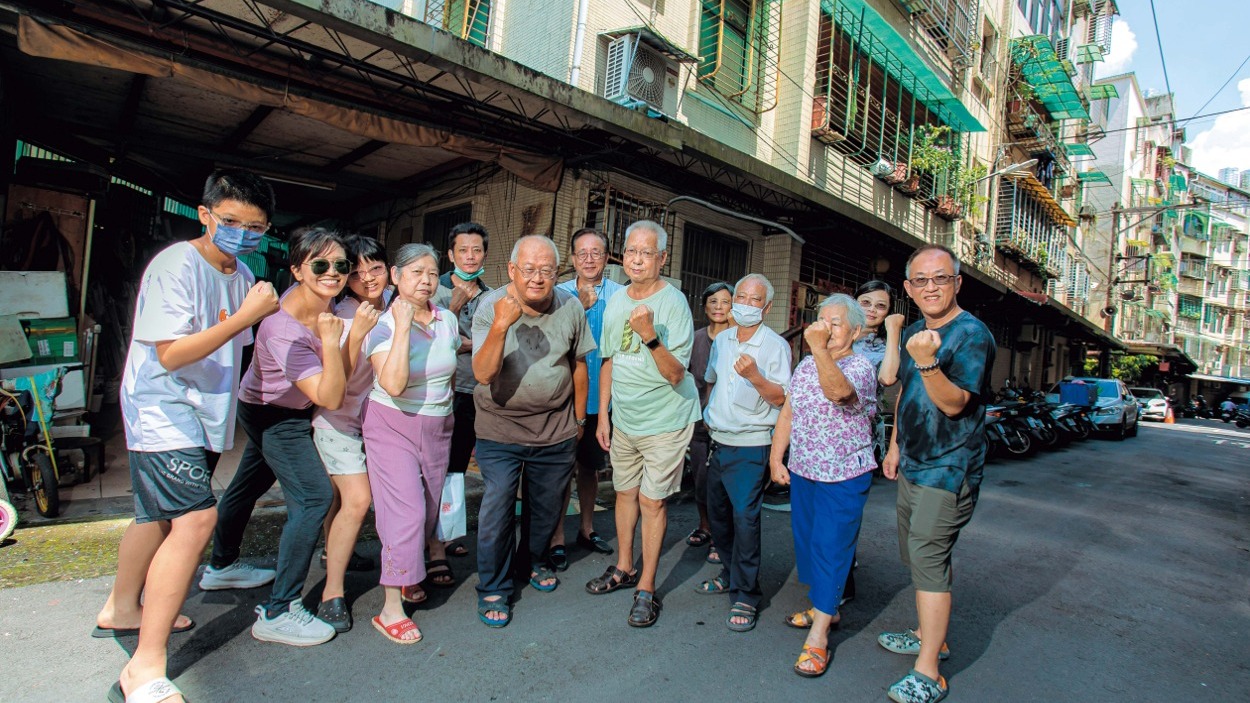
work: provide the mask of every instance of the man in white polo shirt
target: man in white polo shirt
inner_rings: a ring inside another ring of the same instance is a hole
[[[791,353],[789,345],[776,332],[762,324],[763,315],[770,311],[775,289],[761,274],[748,274],[735,285],[732,311],[737,327],[715,337],[705,377],[711,389],[704,417],[712,442],[708,468],[707,509],[713,540],[723,557],[720,574],[695,588],[703,594],[728,593],[731,605],[726,623],[730,630],[745,632],[755,627],[761,594],[758,580],[761,557],[761,510],[764,488],[767,483],[771,438],[791,377]]]

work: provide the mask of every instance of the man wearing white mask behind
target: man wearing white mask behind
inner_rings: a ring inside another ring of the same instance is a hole
[[[696,591],[706,594],[728,593],[731,605],[726,623],[730,630],[745,632],[755,627],[761,594],[758,580],[761,556],[761,510],[764,489],[768,479],[771,438],[791,377],[791,353],[789,345],[776,332],[761,323],[764,315],[770,310],[775,290],[767,278],[759,274],[748,274],[735,285],[732,312],[737,328],[715,337],[705,378],[711,389],[704,417],[712,442],[708,466],[707,489],[708,514],[713,541],[721,551],[722,567],[719,575],[698,585]]]

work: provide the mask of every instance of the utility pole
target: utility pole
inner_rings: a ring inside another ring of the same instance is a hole
[[[1114,286],[1116,275],[1117,251],[1118,236],[1120,228],[1121,208],[1120,202],[1116,202],[1111,208],[1112,222],[1109,245],[1106,292],[1104,312],[1105,319],[1104,329],[1109,335],[1113,333],[1114,327],[1115,314],[1105,314],[1115,309],[1114,302]]]

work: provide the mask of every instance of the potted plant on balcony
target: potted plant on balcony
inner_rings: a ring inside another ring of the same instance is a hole
[[[975,218],[980,214],[980,205],[989,199],[976,193],[976,184],[987,176],[987,167],[981,163],[969,166],[957,164],[952,174],[953,189],[951,194],[941,194],[937,196],[935,214],[940,217],[949,221],[955,221],[966,215]]]
[[[954,152],[949,144],[953,136],[950,126],[922,125],[916,130],[911,152],[911,178],[904,184],[897,187],[909,197],[915,197],[919,191],[919,182],[922,174],[929,174],[935,177],[946,174],[955,164]]]

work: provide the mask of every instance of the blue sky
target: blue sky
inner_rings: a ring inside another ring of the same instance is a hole
[[[1250,61],[1240,70],[1235,78],[1206,107],[1202,107],[1250,53],[1250,0],[1155,0],[1159,31],[1168,73],[1176,99],[1178,120],[1192,116],[1201,108],[1203,114],[1250,105]],[[1112,49],[1107,61],[1097,67],[1099,76],[1135,71],[1142,90],[1166,91],[1150,0],[1118,0],[1120,14],[1113,32]],[[1219,117],[1184,122],[1189,143],[1194,149],[1193,165],[1212,174],[1224,165],[1250,169],[1250,110]]]

